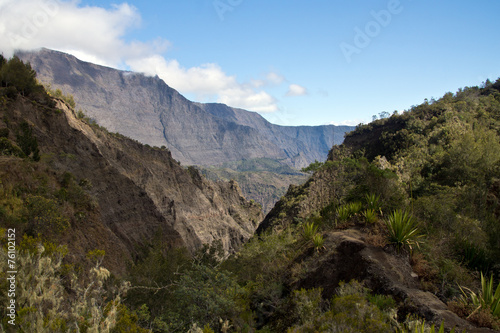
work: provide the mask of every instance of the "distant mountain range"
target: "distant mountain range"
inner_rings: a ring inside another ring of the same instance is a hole
[[[159,78],[105,67],[81,61],[71,55],[46,49],[34,52],[24,52],[16,54],[24,61],[30,62],[40,81],[74,96],[78,109],[82,109],[89,117],[112,132],[117,132],[146,144],[159,147],[165,146],[171,151],[174,158],[186,165],[200,165],[204,166],[219,165],[223,163],[264,157],[274,159],[296,168],[301,168],[316,160],[324,161],[333,144],[341,144],[345,133],[355,129],[350,126],[279,126],[270,123],[257,113],[230,107],[224,104],[212,103],[203,104],[190,101]]]

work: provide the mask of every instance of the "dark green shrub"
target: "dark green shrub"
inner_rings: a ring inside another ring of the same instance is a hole
[[[70,226],[69,219],[62,214],[57,203],[53,200],[40,196],[29,195],[25,200],[26,212],[26,217],[28,221],[29,229],[35,234],[39,233],[43,234],[52,233],[60,233],[66,230]]]
[[[22,122],[20,125],[20,131],[18,132],[16,140],[19,146],[25,155],[32,158],[35,161],[39,161],[40,157],[37,138],[33,136],[33,131],[31,126],[26,122]]]
[[[4,155],[7,156],[11,155],[19,157],[24,157],[26,156],[20,148],[12,143],[9,139],[8,139],[4,137],[0,138],[0,155]]]
[[[8,138],[9,134],[9,132],[10,132],[8,128],[1,128],[0,131],[0,138]]]

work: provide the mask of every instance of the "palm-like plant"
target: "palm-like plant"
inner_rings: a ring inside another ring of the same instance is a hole
[[[349,203],[344,205],[337,208],[336,212],[338,217],[340,221],[345,221],[352,217],[360,212],[363,206],[360,202],[351,202]]]
[[[351,216],[353,216],[359,213],[363,207],[362,203],[355,201],[357,202],[352,202],[348,204],[348,208]]]
[[[418,228],[413,220],[412,216],[406,211],[396,210],[384,221],[388,229],[389,237],[389,242],[393,243],[399,251],[404,248],[409,250],[411,252],[414,246],[419,247],[421,235],[420,234]]]

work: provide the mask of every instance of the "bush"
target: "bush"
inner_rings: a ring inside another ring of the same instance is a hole
[[[1,138],[0,139],[0,155],[8,156],[10,155],[20,157],[24,157],[26,156],[20,148],[12,143],[8,138],[3,137]]]
[[[117,313],[120,302],[120,295],[129,287],[126,283],[121,286],[119,292],[113,295],[110,301],[106,301],[106,293],[104,289],[104,282],[110,275],[109,271],[97,265],[92,268],[87,276],[88,281],[84,282],[78,279],[76,275],[72,274],[63,276],[71,281],[63,286],[64,281],[61,277],[64,268],[62,264],[63,258],[67,252],[66,248],[50,243],[41,244],[37,239],[26,237],[19,243],[16,259],[18,270],[16,277],[16,295],[17,307],[16,328],[21,332],[48,332],[52,333],[67,332],[71,330],[91,332],[110,332],[116,324]],[[0,275],[5,276],[7,261],[7,251],[1,246],[0,251]]]
[[[370,333],[379,332],[387,332],[391,331],[391,323],[393,320],[395,312],[390,309],[383,313],[377,306],[373,304],[367,299],[369,293],[359,282],[353,281],[349,284],[341,283],[338,291],[338,295],[332,298],[330,308],[325,312],[321,312],[318,303],[317,296],[315,290],[310,291],[307,293],[303,291],[295,295],[295,299],[301,295],[303,304],[297,309],[304,311],[299,312],[301,316],[298,324],[288,330],[289,333],[310,332],[336,332],[340,333],[349,332],[355,333],[362,332]]]
[[[174,291],[174,295],[177,301],[177,310],[190,325],[196,323],[203,326],[207,325],[218,329],[222,328],[220,319],[230,321],[236,317],[241,309],[237,302],[242,293],[241,287],[227,273],[202,265],[194,265],[192,270],[182,275],[179,280]]]
[[[62,233],[70,226],[69,219],[61,213],[57,204],[54,200],[39,196],[30,195],[25,199],[26,217],[28,221],[28,227],[33,234],[41,233],[45,234],[53,232],[58,233]]]

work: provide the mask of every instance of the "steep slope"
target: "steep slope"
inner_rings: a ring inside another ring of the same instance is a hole
[[[333,147],[327,159],[304,185],[292,187],[264,219],[257,232],[263,236],[276,231],[298,230],[304,236],[310,229],[316,233],[310,243],[319,255],[309,257],[310,267],[300,269],[296,288],[322,288],[329,296],[338,286],[339,281],[355,278],[377,293],[388,294],[398,302],[398,321],[411,312],[439,325],[443,320],[448,330],[455,326],[468,332],[490,331],[472,325],[500,329],[500,318],[486,306],[478,308],[459,288],[466,287],[478,294],[488,292],[480,287],[479,272],[492,278],[496,287],[500,270],[500,190],[500,79],[494,83],[487,81],[482,87],[467,87],[454,94],[448,93],[438,100],[424,103],[405,112],[361,126],[349,134],[342,145]],[[408,215],[404,220],[402,211]]]
[[[261,218],[259,206],[245,201],[236,182],[209,182],[193,169],[184,170],[172,157],[168,150],[148,147],[120,135],[113,135],[103,128],[83,122],[66,104],[58,100],[54,108],[20,95],[5,97],[2,89],[1,127],[7,135],[2,144],[19,141],[19,132],[24,123],[30,128],[37,143],[42,159],[26,169],[47,169],[49,173],[70,175],[68,177],[88,186],[88,192],[96,206],[87,213],[76,212],[71,218],[72,229],[66,232],[64,237],[71,248],[72,255],[82,256],[90,249],[100,248],[106,250],[106,264],[116,272],[123,272],[127,260],[137,257],[137,247],[150,245],[155,239],[174,247],[186,246],[189,250],[194,251],[206,243],[221,240],[226,252],[232,252],[251,236]],[[23,163],[22,157],[0,156],[4,180],[17,171],[12,166]],[[20,173],[16,178],[20,183],[12,186],[26,187],[21,180],[27,178]],[[20,195],[19,200],[29,201],[29,196]],[[12,155],[3,146],[2,154]]]
[[[22,60],[30,62],[37,73],[40,80],[73,95],[78,106],[101,125],[113,132],[117,132],[152,146],[167,146],[175,158],[184,164],[213,165],[231,161],[264,157],[282,160],[297,168],[303,167],[317,159],[323,160],[332,144],[341,142],[344,133],[353,128],[349,127],[322,126],[316,127],[289,127],[272,125],[256,113],[235,109],[219,104],[197,104],[189,101],[157,77],[147,77],[141,74],[121,71],[80,61],[74,57],[63,53],[43,49],[39,52],[18,54]]]

